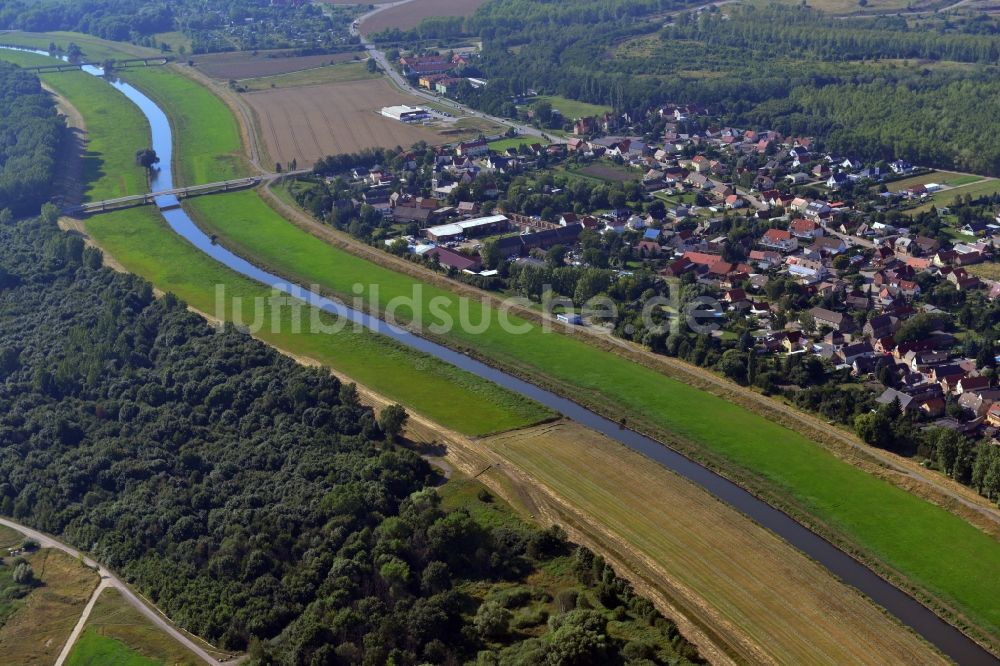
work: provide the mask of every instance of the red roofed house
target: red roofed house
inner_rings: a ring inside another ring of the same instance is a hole
[[[470,257],[443,247],[435,247],[424,254],[428,257],[436,257],[440,265],[449,268],[453,268],[460,271],[464,270],[477,271],[481,265],[481,261],[479,257]]]
[[[798,247],[798,242],[789,231],[772,228],[767,231],[762,238],[761,243],[766,247],[784,252],[794,252]]]
[[[790,233],[797,238],[811,240],[824,234],[824,230],[820,225],[813,221],[799,218],[792,221],[789,226]]]

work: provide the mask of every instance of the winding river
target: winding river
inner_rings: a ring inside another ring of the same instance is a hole
[[[199,229],[183,209],[173,207],[178,201],[172,196],[157,197],[157,204],[170,227],[200,250],[236,272],[300,299],[314,306],[362,324],[370,329],[534,400],[644,455],[704,489],[779,536],[822,565],[844,582],[856,588],[958,663],[973,665],[1000,664],[1000,660],[926,607],[858,561],[787,515],[764,502],[732,482],[652,439],[627,429],[567,399],[459,353],[288,282],[217,245]],[[149,122],[152,133],[152,147],[160,158],[160,169],[153,177],[153,191],[173,189],[172,167],[173,137],[167,116],[150,98],[128,83],[109,80],[111,84],[139,107]],[[84,71],[95,76],[104,75],[100,68],[85,65]],[[48,56],[48,52],[29,49],[16,49]]]

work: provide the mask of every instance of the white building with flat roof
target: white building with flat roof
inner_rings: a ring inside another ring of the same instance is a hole
[[[460,236],[468,236],[479,235],[493,231],[505,231],[509,225],[508,217],[501,215],[493,215],[429,227],[423,231],[429,240],[438,242],[450,240]]]
[[[419,107],[412,107],[405,105],[398,105],[385,107],[381,109],[381,115],[403,122],[412,122],[426,119],[430,117],[429,110]]]

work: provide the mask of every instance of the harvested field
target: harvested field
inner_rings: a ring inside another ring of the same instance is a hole
[[[550,494],[538,504],[548,505],[547,518],[580,530],[627,562],[643,562],[633,570],[673,599],[688,617],[701,617],[737,663],[814,663],[818,654],[830,663],[944,663],[940,656],[855,591],[837,581],[830,573],[766,530],[676,475],[597,433],[574,424],[555,423],[486,438],[482,443],[516,466],[527,488],[534,486]]]
[[[250,52],[231,52],[225,53],[196,56],[192,58],[198,68],[207,75],[220,80],[242,79],[269,76],[304,70],[347,61],[365,56],[360,52],[351,52],[305,56],[282,57],[279,52],[259,52],[256,57]]]
[[[414,0],[406,3],[380,11],[364,21],[360,27],[362,32],[366,34],[378,32],[388,29],[397,28],[401,30],[406,30],[416,27],[423,18],[449,16],[470,16],[486,0]]]
[[[48,666],[54,663],[98,582],[98,575],[61,551],[44,549],[26,557],[42,585],[31,591],[17,610],[0,629],[0,653],[3,663],[27,666],[36,664]]]
[[[444,143],[439,130],[419,125],[409,125],[381,116],[379,112],[382,107],[402,104],[417,105],[420,100],[394,90],[385,80],[380,79],[247,93],[245,97],[257,115],[269,154],[273,160],[286,163],[295,158],[300,165],[308,165],[326,155],[355,152],[370,147],[407,147],[421,140],[431,143]]]
[[[379,74],[369,71],[365,61],[358,61],[320,67],[284,74],[240,80],[240,85],[242,90],[249,92],[278,88],[289,88],[334,83],[340,83],[379,78]]]

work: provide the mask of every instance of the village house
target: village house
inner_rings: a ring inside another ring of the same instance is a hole
[[[773,228],[766,231],[761,240],[761,243],[764,247],[786,253],[793,252],[798,249],[798,243],[797,239],[793,237],[791,233],[785,230]]]

